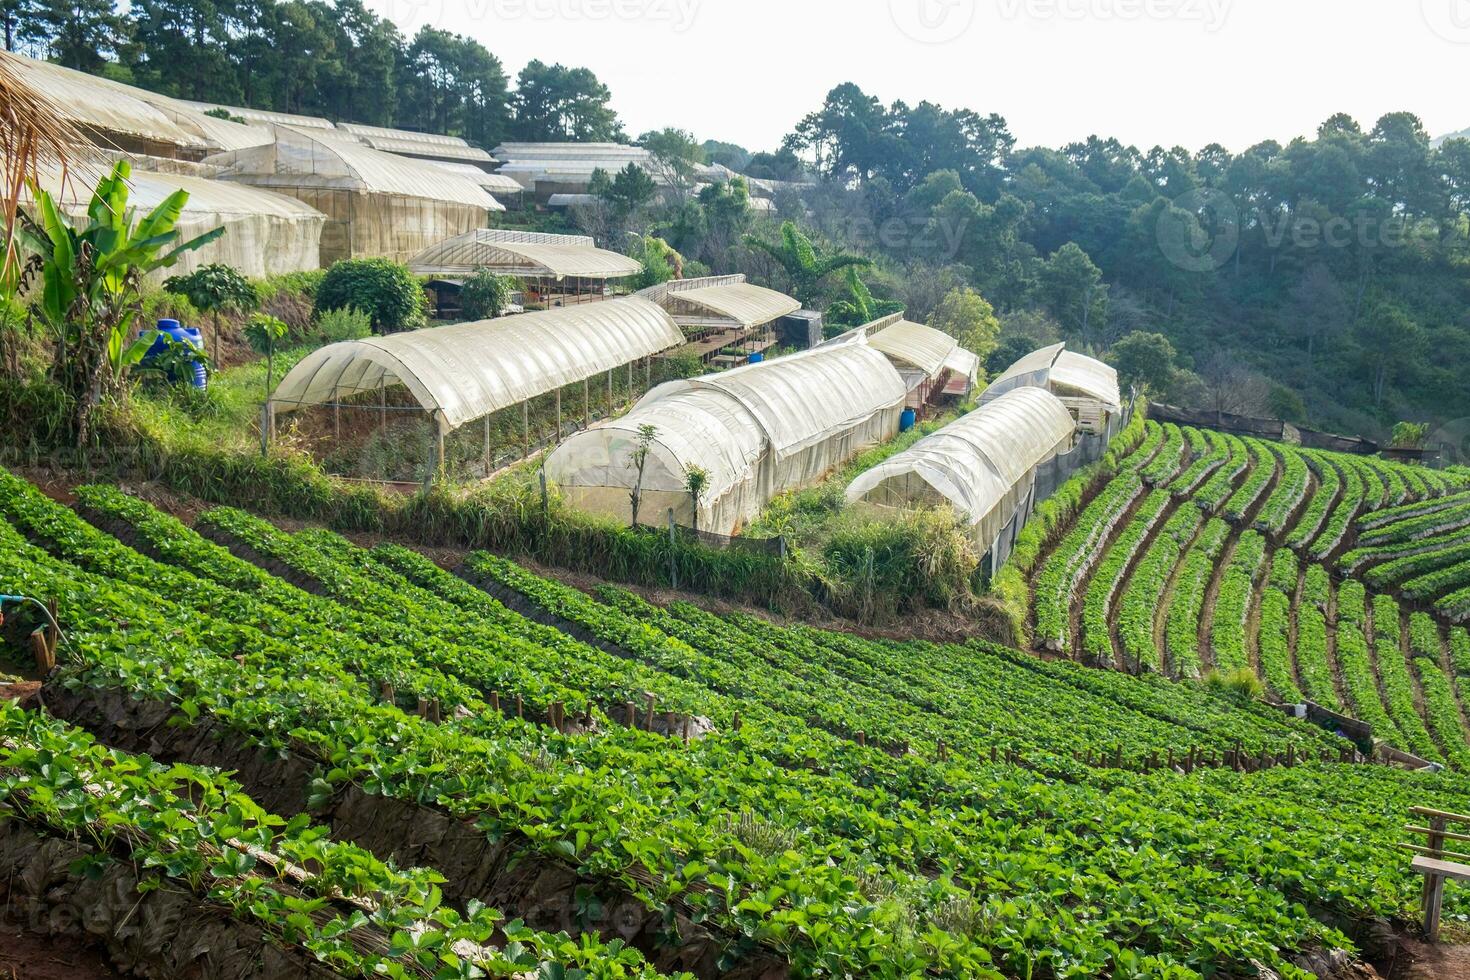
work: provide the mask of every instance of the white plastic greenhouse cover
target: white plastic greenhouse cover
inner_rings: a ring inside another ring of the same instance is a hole
[[[249,186],[184,175],[135,170],[129,180],[129,206],[145,214],[178,188],[190,194],[176,226],[183,241],[223,226],[227,233],[203,248],[182,254],[177,263],[161,275],[181,274],[208,263],[221,263],[232,266],[243,275],[256,277],[318,268],[319,243],[326,216],[294,198]],[[59,173],[42,174],[41,184],[59,201],[73,217],[85,216],[95,178],[92,164],[87,164],[88,177],[72,173],[63,188]]]
[[[705,312],[735,320],[745,328],[767,323],[801,309],[800,301],[777,291],[746,282],[733,282],[683,290],[670,290],[665,294],[671,305],[687,304]]]
[[[1056,359],[1064,349],[1064,344],[1058,343],[1031,352],[1018,359],[999,375],[992,380],[981,397],[982,403],[988,402],[1013,389],[1025,386],[1045,387],[1048,383],[1050,371]]]
[[[199,152],[215,149],[233,149],[267,141],[269,136],[252,127],[207,117],[188,104],[107,79],[18,55],[0,53],[24,80],[47,97],[67,118],[78,125]]]
[[[504,210],[480,185],[425,162],[385,153],[354,141],[350,134],[275,125],[272,143],[211,156],[205,162],[222,167],[221,178],[238,179],[259,186],[334,188],[455,203],[492,210]]]
[[[634,296],[593,303],[332,344],[310,354],[289,372],[271,396],[273,410],[282,411],[335,401],[353,393],[404,384],[445,433],[490,413],[685,342],[680,330],[659,306]]]
[[[1071,389],[1095,399],[1113,413],[1121,409],[1121,399],[1116,369],[1096,359],[1064,350],[1054,363],[1050,373],[1050,381],[1053,386]]]
[[[831,348],[812,350],[694,378],[669,382],[653,390],[639,402],[639,407],[679,390],[699,388],[724,392],[740,402],[759,424],[778,460],[821,442],[829,433],[844,430],[884,409],[902,404],[907,394],[903,380],[883,355],[864,345],[845,345]]]
[[[948,359],[958,346],[955,338],[939,330],[907,320],[901,319],[888,325],[868,332],[867,337],[869,345],[890,356],[919,368],[931,378],[936,377],[944,370]]]
[[[980,360],[976,354],[962,347],[957,346],[946,359],[944,367],[958,375],[968,378],[972,384],[977,381],[980,368]]]
[[[987,545],[1007,522],[1011,512],[1029,490],[1030,476],[1036,467],[1069,446],[1076,425],[1062,401],[1040,387],[1022,387],[1006,393],[915,443],[908,449],[860,475],[848,486],[845,497],[850,502],[861,500],[897,508],[949,502],[975,530],[977,540]]]
[[[477,268],[509,268],[529,274],[559,279],[568,276],[594,278],[621,278],[637,274],[642,269],[638,261],[618,253],[596,247],[590,237],[512,231],[482,228],[442,241],[423,250],[409,262],[410,268],[418,275],[456,277],[468,275]]]
[[[323,117],[319,117],[225,105],[203,102],[184,102],[188,106],[203,111],[222,109],[233,117],[243,119],[248,123],[267,125],[277,124],[317,130],[335,130],[336,128],[331,121]]]
[[[486,172],[473,164],[434,160],[424,161],[435,167],[468,179],[492,193],[513,194],[523,193],[524,189],[520,183],[511,178],[498,174]]]
[[[634,478],[629,463],[640,425],[654,425],[656,434],[641,486],[647,515],[656,521],[670,507],[679,521],[689,523],[693,508],[684,487],[686,467],[695,464],[708,470],[711,479],[700,504],[699,527],[725,533],[754,518],[775,493],[812,483],[861,449],[894,435],[906,389],[885,356],[861,344],[808,351],[711,375],[662,384],[646,395],[626,416],[571,437],[546,460],[546,473],[577,507],[627,517],[629,509],[628,492]]]

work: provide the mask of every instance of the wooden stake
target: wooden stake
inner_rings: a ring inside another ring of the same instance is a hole
[[[55,658],[50,646],[42,630],[38,629],[31,634],[31,645],[38,672],[45,674],[55,667]]]
[[[498,691],[492,691],[490,695],[490,702],[493,709],[498,713],[501,709],[500,700]]]
[[[636,704],[630,700],[625,702],[626,714],[626,725],[631,728],[637,728]]]
[[[524,719],[524,707],[522,695],[517,692],[515,699],[516,715],[517,719]]]
[[[389,682],[383,681],[380,687],[380,693],[383,700],[391,705],[396,702],[396,694],[394,685]]]
[[[740,732],[742,724],[739,712],[735,711],[733,718],[733,731]]]
[[[430,702],[430,721],[439,725],[442,721],[442,711],[440,699],[436,698]]]
[[[645,692],[646,705],[645,728],[648,731],[653,731],[653,725],[654,713],[657,700],[656,694],[649,692]]]
[[[429,705],[429,701],[420,695],[417,700],[417,706],[416,713],[422,718],[428,719]]]
[[[866,736],[864,731],[858,731],[856,735],[857,745],[866,747]]]

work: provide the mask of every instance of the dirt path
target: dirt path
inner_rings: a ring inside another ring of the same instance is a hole
[[[1299,690],[1304,692],[1307,690],[1297,656],[1297,648],[1299,637],[1298,617],[1301,609],[1304,590],[1305,568],[1299,562],[1296,586],[1291,597],[1288,626],[1288,648],[1293,679]]]
[[[1343,707],[1345,713],[1352,715],[1351,707],[1353,702],[1349,695],[1337,654],[1337,636],[1338,616],[1337,591],[1334,583],[1329,580],[1328,606],[1325,614],[1327,622],[1326,639],[1326,656],[1332,675],[1339,702]]]
[[[1470,946],[1465,945],[1440,943],[1431,945],[1416,938],[1405,936],[1399,938],[1399,955],[1388,974],[1389,980],[1470,980]]]
[[[1145,536],[1138,549],[1127,564],[1109,601],[1106,612],[1115,669],[1126,672],[1132,670],[1134,665],[1129,664],[1118,632],[1118,614],[1123,597],[1131,586],[1139,566],[1145,559],[1176,513],[1181,504],[1179,500],[1171,499],[1170,503],[1165,506],[1158,519]],[[1145,497],[1152,491],[1145,489]],[[1157,610],[1155,626],[1157,628]]]
[[[1181,548],[1178,559],[1168,577],[1155,614],[1153,626],[1153,639],[1155,647],[1160,653],[1161,672],[1166,676],[1177,679],[1177,672],[1172,670],[1166,640],[1166,632],[1168,615],[1176,593],[1179,579],[1185,566],[1188,555],[1198,541],[1205,526],[1205,522],[1201,521],[1189,539]]]
[[[122,977],[104,953],[74,938],[48,936],[27,930],[6,922],[0,929],[0,980],[108,980]]]
[[[1207,587],[1200,613],[1197,638],[1198,655],[1200,659],[1202,673],[1206,674],[1215,669],[1215,660],[1212,642],[1213,625],[1218,599],[1222,588],[1225,572],[1232,562],[1239,543],[1239,534],[1232,533],[1228,537]]]
[[[1082,619],[1086,596],[1098,569],[1119,539],[1136,518],[1150,491],[1140,483],[1140,490],[1129,503],[1117,521],[1091,556],[1084,560],[1084,567],[1073,588],[1069,603],[1068,638],[1072,659],[1082,661],[1085,654],[1083,647]]]

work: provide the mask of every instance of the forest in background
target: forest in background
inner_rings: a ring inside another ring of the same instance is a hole
[[[826,253],[855,252],[873,261],[859,287],[835,275],[821,285],[824,303],[904,305],[919,320],[962,307],[972,336],[977,318],[993,324],[992,368],[1039,344],[1060,340],[1115,361],[1126,377],[1167,400],[1383,437],[1397,420],[1416,420],[1442,427],[1470,415],[1470,390],[1458,367],[1470,361],[1470,270],[1466,242],[1470,201],[1470,141],[1458,137],[1435,145],[1411,112],[1390,113],[1367,128],[1343,113],[1325,120],[1312,138],[1262,142],[1235,154],[1221,146],[1142,150],[1099,135],[1058,148],[1019,147],[1001,116],[927,103],[884,102],[846,82],[796,124],[781,146],[762,153],[668,129],[639,137],[676,171],[692,160],[719,162],[758,177],[792,178],[805,169],[819,181],[800,198],[778,194],[779,215],[794,220]],[[628,138],[602,83],[589,70],[532,60],[512,81],[495,55],[473,39],[425,27],[410,39],[355,0],[136,0],[123,13],[108,0],[0,0],[5,46],[177,96],[455,134],[487,148],[504,139],[600,141]],[[732,225],[694,194],[652,195],[608,196],[609,212],[579,216],[599,229],[621,226],[665,237],[688,258],[718,271],[753,271],[780,281],[783,270],[744,242],[744,218]]]

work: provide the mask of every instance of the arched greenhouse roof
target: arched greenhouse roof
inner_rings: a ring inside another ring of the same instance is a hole
[[[946,363],[958,346],[956,339],[939,330],[898,317],[886,323],[881,320],[865,328],[868,345],[884,353],[920,369],[931,378],[938,376],[946,368]]]
[[[722,392],[741,404],[765,436],[777,459],[821,442],[830,432],[843,430],[885,408],[903,403],[908,392],[901,377],[882,354],[868,346],[855,344],[820,348],[690,379],[669,382],[654,389],[638,403],[640,408],[681,390],[702,389]]]
[[[1036,466],[1068,447],[1076,424],[1060,400],[1041,387],[1019,387],[1000,396],[924,438],[902,452],[859,475],[846,490],[847,501],[865,500],[889,506],[902,507],[948,502],[972,525],[979,524],[1015,489]]]
[[[638,261],[622,254],[596,247],[591,237],[511,231],[481,228],[446,240],[423,250],[408,263],[415,274],[447,278],[463,278],[480,267],[508,273],[558,279],[569,277],[612,279],[635,275],[642,270]]]
[[[1064,344],[1055,344],[1032,352],[1019,359],[993,380],[982,397],[982,401],[989,401],[1004,393],[1021,386],[1045,387],[1056,393],[1058,388],[1064,388],[1100,402],[1110,411],[1117,411],[1122,407],[1116,371],[1102,361],[1066,350]]]
[[[686,311],[696,314],[708,314],[733,320],[747,328],[771,322],[802,308],[798,300],[777,291],[740,280],[687,289],[669,288],[665,294],[668,304],[676,314]]]
[[[659,306],[635,296],[593,303],[332,344],[311,353],[287,374],[270,398],[275,412],[333,402],[355,394],[403,383],[422,407],[435,417],[442,432],[448,432],[485,415],[683,343],[682,332]]]

